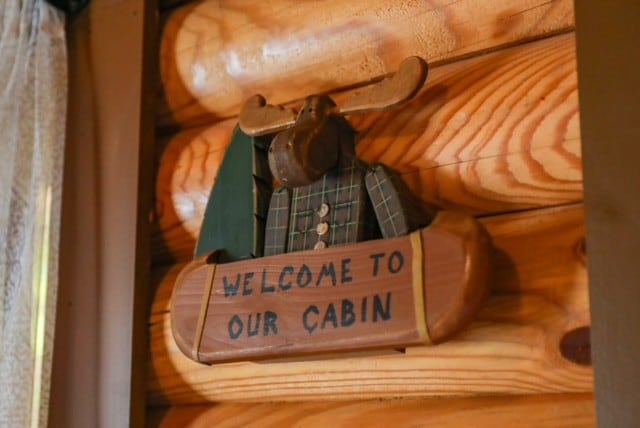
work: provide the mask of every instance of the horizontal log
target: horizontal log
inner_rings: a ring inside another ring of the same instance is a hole
[[[371,80],[395,70],[403,58],[418,54],[433,64],[570,29],[574,26],[573,2],[569,0],[477,0],[416,2],[405,0],[377,0],[362,2],[335,0],[327,2],[297,2],[293,0],[248,1],[228,0],[206,0],[191,3],[168,14],[161,37],[160,62],[162,93],[157,115],[158,124],[163,127],[179,124],[184,127],[205,123],[236,115],[243,100],[258,92],[276,103],[288,102],[313,93],[325,92]]]
[[[398,109],[352,117],[351,122],[359,133],[358,153],[367,162],[382,162],[398,170],[414,194],[426,202],[476,215],[486,215],[562,204],[582,200],[582,182],[574,34],[567,34],[434,68],[426,85],[413,101]],[[235,123],[233,118],[208,127],[184,131],[163,144],[164,150],[160,158],[156,192],[157,208],[157,227],[153,242],[153,254],[155,263],[169,263],[189,260],[199,231],[207,199]],[[336,100],[344,99],[345,94],[337,94]]]
[[[162,428],[179,427],[259,427],[264,428],[289,426],[324,427],[328,426],[355,427],[436,426],[440,428],[455,428],[471,426],[478,428],[513,427],[524,428],[544,428],[595,427],[595,413],[592,393],[577,394],[555,394],[531,396],[512,396],[434,399],[415,399],[375,401],[246,404],[232,403],[218,404],[211,406],[185,406],[166,409],[154,408],[149,413],[149,426]]]
[[[583,392],[592,390],[592,369],[585,362],[584,349],[588,350],[588,335],[567,334],[589,325],[587,278],[585,264],[583,214],[582,204],[484,218],[483,222],[493,239],[496,248],[491,295],[473,325],[450,341],[434,347],[409,347],[403,350],[363,354],[353,354],[323,358],[304,358],[259,362],[244,362],[207,366],[196,363],[184,356],[172,338],[168,311],[170,294],[180,266],[155,271],[155,277],[159,284],[153,304],[150,323],[151,355],[148,398],[151,405],[199,403],[211,401],[279,401],[355,399],[394,397],[563,392]]]
[[[195,244],[202,222],[209,195],[236,122],[232,120],[221,122],[212,127],[191,129],[180,133],[168,141],[161,141],[159,145],[160,156],[155,188],[155,205],[152,235],[152,260],[156,263],[182,261],[190,260],[193,256]]]

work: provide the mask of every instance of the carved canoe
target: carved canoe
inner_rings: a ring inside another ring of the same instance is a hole
[[[482,226],[470,216],[441,210],[430,225],[407,236],[226,263],[215,263],[216,253],[201,257],[188,264],[177,278],[171,302],[172,331],[178,347],[191,359],[204,363],[244,360],[379,348],[397,348],[421,344],[437,344],[461,331],[474,317],[488,293],[492,241]]]

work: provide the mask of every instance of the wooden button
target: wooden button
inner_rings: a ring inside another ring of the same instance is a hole
[[[318,207],[317,214],[321,217],[325,217],[329,212],[329,205],[326,203],[322,203],[319,208]]]
[[[318,224],[316,228],[316,231],[318,235],[323,235],[327,233],[329,229],[329,224],[326,222],[322,222]]]
[[[327,246],[326,242],[322,241],[318,241],[314,246],[314,249],[318,250],[319,249],[323,249],[327,247]]]

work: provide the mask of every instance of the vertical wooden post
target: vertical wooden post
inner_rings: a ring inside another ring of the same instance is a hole
[[[634,0],[611,2],[575,2],[577,37],[578,71],[584,171],[588,259],[592,321],[592,349],[595,371],[595,386],[598,423],[603,427],[635,427],[640,419],[640,370],[638,366],[640,359],[640,265],[638,258],[640,247],[640,59],[637,54],[640,43],[640,8]]]
[[[60,285],[49,421],[51,426],[80,427],[94,426],[103,427],[144,426],[146,381],[149,248],[149,211],[151,204],[154,132],[155,46],[155,2],[140,0],[113,1],[94,0],[89,8],[70,22],[68,28],[69,64],[69,104],[61,245]]]

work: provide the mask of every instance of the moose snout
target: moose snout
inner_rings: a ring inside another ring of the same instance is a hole
[[[337,165],[339,154],[339,139],[334,127],[330,125],[328,120],[320,124],[314,123],[290,128],[277,134],[274,138],[269,149],[268,158],[270,170],[274,177],[278,179],[283,187],[294,188],[311,184],[321,178],[325,172]]]

